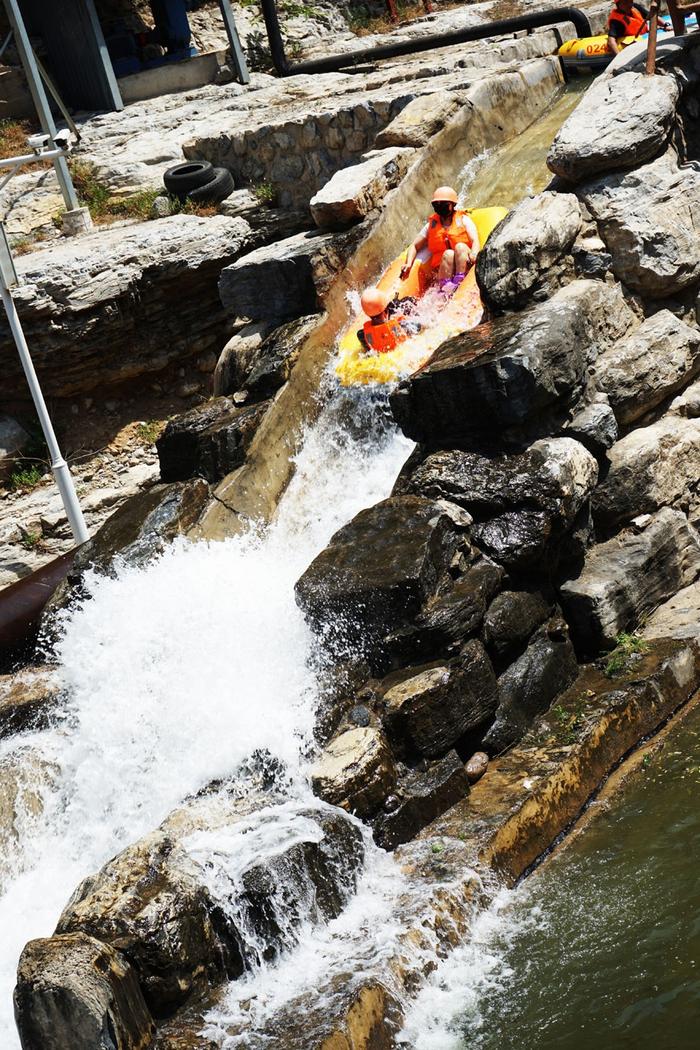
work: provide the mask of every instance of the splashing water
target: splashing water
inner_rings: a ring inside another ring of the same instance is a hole
[[[136,838],[157,826],[180,801],[213,780],[228,777],[257,749],[264,749],[285,766],[292,795],[311,799],[305,773],[318,694],[313,665],[314,640],[294,600],[294,583],[333,533],[363,508],[386,496],[412,446],[387,422],[386,395],[366,393],[333,401],[306,435],[294,478],[271,526],[218,544],[177,542],[145,569],[121,568],[116,579],[92,576],[86,582],[91,599],[70,615],[57,650],[59,679],[67,694],[65,713],[52,728],[3,742],[0,763],[31,761],[32,797],[18,807],[17,840],[8,856],[0,914],[2,957],[0,961],[0,1046],[5,1050],[19,1047],[12,1014],[11,996],[18,956],[27,939],[51,935],[62,908],[79,881]]]

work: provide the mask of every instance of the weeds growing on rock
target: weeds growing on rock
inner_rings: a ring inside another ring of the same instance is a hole
[[[14,490],[25,489],[32,489],[40,482],[44,475],[44,471],[38,465],[32,465],[19,468],[13,471],[10,476],[10,488]]]
[[[277,192],[273,184],[269,182],[260,182],[252,187],[252,191],[260,203],[271,206],[276,202]]]
[[[39,543],[42,538],[41,532],[23,532],[20,542],[22,546],[27,550],[32,550]]]
[[[605,664],[603,673],[609,678],[616,677],[627,670],[632,659],[636,655],[646,652],[649,644],[643,639],[636,635],[622,632],[616,639],[616,647],[610,654]]]
[[[162,188],[153,188],[145,189],[126,197],[114,197],[107,186],[101,179],[94,165],[86,161],[74,160],[71,163],[71,172],[76,190],[82,204],[88,208],[95,224],[104,224],[123,219],[131,219],[145,221],[151,219],[154,202],[157,197],[166,195]],[[170,197],[172,215],[180,213],[208,216],[217,214],[217,204],[206,204]],[[57,225],[61,225],[62,218],[60,214],[53,219]]]
[[[137,423],[137,436],[144,444],[153,445],[160,435],[163,429],[164,424],[160,421],[156,420],[151,420]]]

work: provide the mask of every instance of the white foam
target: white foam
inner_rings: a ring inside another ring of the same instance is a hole
[[[88,584],[92,599],[70,617],[59,650],[61,680],[69,694],[67,724],[5,744],[5,753],[30,746],[52,771],[43,793],[44,814],[33,818],[28,809],[18,816],[19,843],[11,859],[14,873],[0,902],[2,953],[0,964],[0,1046],[5,1050],[19,1047],[10,1001],[18,956],[27,939],[51,934],[64,904],[80,880],[133,840],[158,825],[183,798],[214,779],[229,776],[255,749],[266,749],[287,766],[292,794],[308,794],[305,765],[314,719],[316,688],[312,657],[315,643],[294,600],[293,584],[333,533],[359,510],[386,496],[412,445],[385,423],[381,405],[366,399],[346,404],[340,420],[335,406],[325,411],[308,435],[298,461],[298,470],[271,528],[217,544],[177,542],[145,569],[122,568],[116,579],[91,577]]]

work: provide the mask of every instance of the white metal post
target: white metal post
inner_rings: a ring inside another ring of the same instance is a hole
[[[24,333],[10,289],[16,282],[14,265],[3,226],[0,222],[0,295],[27,380],[51,458],[51,466],[76,544],[82,544],[90,538],[68,466],[61,453],[53,427],[30,354]]]
[[[43,129],[50,137],[54,145],[57,131],[51,109],[37,65],[19,5],[17,0],[4,0],[7,15],[14,34],[15,41],[27,78],[29,88]],[[54,161],[56,173],[67,210],[76,211],[80,206],[66,161],[65,156],[57,156]]]

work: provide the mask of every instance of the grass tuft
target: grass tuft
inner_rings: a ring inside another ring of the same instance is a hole
[[[622,632],[616,639],[616,647],[610,654],[604,666],[604,673],[606,677],[611,678],[616,677],[627,670],[634,655],[646,652],[649,644],[643,639],[636,635]]]

